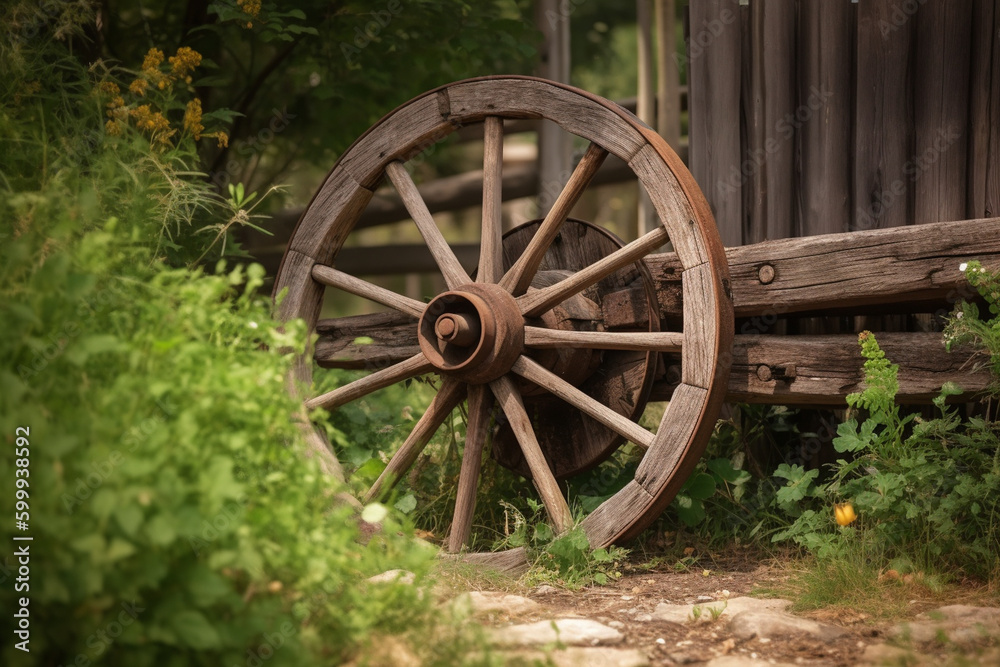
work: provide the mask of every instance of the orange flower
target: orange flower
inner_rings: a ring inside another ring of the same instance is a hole
[[[854,522],[858,518],[850,501],[845,503],[835,505],[834,511],[836,522],[841,526],[846,526]]]

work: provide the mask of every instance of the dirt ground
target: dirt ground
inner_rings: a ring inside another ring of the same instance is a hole
[[[659,620],[642,620],[644,614],[651,614],[659,603],[692,604],[750,595],[761,597],[761,590],[777,588],[791,576],[788,563],[755,560],[751,558],[731,558],[678,571],[667,566],[648,571],[636,566],[629,566],[622,578],[608,585],[573,591],[544,585],[529,589],[518,585],[478,585],[466,590],[495,590],[527,596],[542,605],[539,610],[514,617],[500,613],[487,621],[489,625],[569,617],[584,617],[615,627],[626,636],[624,647],[639,649],[649,656],[651,665],[696,665],[720,656],[735,655],[761,660],[761,664],[784,662],[803,665],[841,666],[857,664],[867,645],[886,643],[885,632],[894,623],[905,619],[876,621],[863,613],[842,609],[829,609],[806,612],[799,615],[842,627],[847,634],[832,643],[806,638],[740,640],[728,632],[726,616],[716,620],[680,624]],[[974,586],[949,587],[944,597],[934,596],[911,600],[909,617],[948,604],[997,605],[997,596]],[[942,645],[933,647],[919,647],[924,664],[983,664],[972,651],[965,660],[955,649]]]

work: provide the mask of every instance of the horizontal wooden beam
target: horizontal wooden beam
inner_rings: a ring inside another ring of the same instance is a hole
[[[736,335],[734,343],[727,401],[738,402],[797,405],[823,405],[843,407],[846,395],[863,389],[863,362],[856,334],[804,336]],[[991,376],[970,348],[960,348],[950,353],[945,350],[940,332],[876,333],[876,338],[890,360],[899,365],[899,403],[927,403],[937,395],[943,382],[952,381],[963,387],[969,395],[984,391],[990,384]],[[415,320],[397,312],[320,321],[317,329],[320,334],[315,355],[319,366],[376,369],[407,359],[418,350]],[[668,400],[679,377],[678,357],[666,355],[667,378],[655,384],[651,400]],[[367,336],[361,344],[353,342],[359,336]]]
[[[845,396],[863,389],[863,361],[856,334],[807,336],[739,335],[735,336],[727,401],[764,404],[844,406]],[[924,404],[938,396],[942,383],[949,381],[955,382],[965,390],[967,398],[986,389],[992,380],[988,369],[981,366],[970,348],[946,352],[940,331],[912,333],[875,333],[876,338],[888,359],[899,366],[899,390],[896,402],[903,404]],[[679,375],[679,369],[668,369],[667,380],[654,385],[651,400],[669,400],[674,384],[668,379]]]
[[[845,311],[884,304],[952,304],[975,296],[959,267],[961,263],[976,260],[993,269],[1000,268],[1000,217],[928,224],[777,240],[726,249],[736,317],[773,316],[802,312]],[[646,257],[656,285],[663,318],[680,315],[680,264],[673,252]]]

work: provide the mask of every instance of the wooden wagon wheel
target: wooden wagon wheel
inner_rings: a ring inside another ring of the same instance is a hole
[[[539,386],[646,450],[633,480],[587,516],[582,525],[595,548],[635,536],[665,508],[694,467],[713,428],[728,380],[733,321],[725,255],[706,200],[679,158],[659,136],[618,105],[575,88],[535,78],[506,76],[460,81],[423,94],[385,116],[343,154],[307,208],[291,239],[275,284],[275,295],[284,294],[277,312],[282,319],[301,318],[316,331],[324,289],[329,285],[394,309],[384,321],[407,319],[419,342],[419,352],[337,389],[305,400],[305,407],[336,408],[391,384],[432,371],[442,376],[440,390],[365,498],[379,498],[410,468],[438,427],[461,401],[467,400],[469,418],[449,548],[457,552],[469,537],[481,459],[494,400],[511,427],[533,482],[557,533],[570,528],[572,521],[567,502],[539,444],[522,396],[523,380]],[[501,223],[501,180],[503,119],[545,118],[591,143],[568,182],[518,258],[505,272]],[[631,332],[563,330],[538,326],[537,318],[624,267],[631,265],[669,240],[682,263],[683,332]],[[571,209],[609,153],[626,162],[649,194],[663,226],[546,286],[529,289]],[[395,293],[334,269],[335,257],[380,183],[387,177],[395,187],[443,275],[448,289],[426,304]],[[593,398],[531,358],[533,350],[546,348],[635,350],[641,352],[680,351],[683,375],[655,435]],[[485,145],[481,250],[475,281],[463,268],[436,225],[403,163],[462,126],[483,122]],[[293,375],[298,387],[309,387],[313,359],[301,359]]]

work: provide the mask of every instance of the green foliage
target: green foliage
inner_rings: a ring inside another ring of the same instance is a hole
[[[895,403],[898,367],[887,361],[873,334],[864,331],[859,338],[865,363],[865,391],[847,397],[854,412],[863,409],[870,415],[859,425],[856,417],[840,425],[834,445],[838,452],[853,454],[852,460],[840,459],[833,467],[832,480],[816,485],[816,476],[792,467],[780,473],[790,481],[778,494],[778,501],[808,506],[788,529],[773,536],[775,541],[791,540],[822,557],[841,557],[863,547],[885,564],[894,559],[926,572],[959,572],[986,578],[996,573],[1000,559],[1000,425],[976,417],[963,424],[955,409],[946,404],[946,398],[961,391],[953,385],[945,385],[935,403],[941,416],[926,421],[913,414],[901,417]],[[839,500],[851,501],[861,519],[856,526],[838,527],[833,522],[832,504]]]
[[[532,564],[524,579],[530,585],[545,582],[576,589],[589,585],[604,585],[621,577],[621,566],[629,551],[620,547],[592,548],[584,531],[579,524],[561,535],[554,535],[543,506],[530,498],[526,500],[531,513],[527,517],[510,503],[502,502],[514,524],[514,529],[501,545],[505,548],[526,547]]]
[[[0,606],[15,610],[17,597],[30,596],[31,655],[39,664],[178,665],[244,664],[272,654],[267,664],[312,665],[348,662],[379,637],[398,637],[429,665],[462,662],[471,637],[440,618],[424,585],[434,557],[397,513],[385,513],[382,531],[363,543],[353,511],[334,498],[339,491],[307,456],[294,418],[300,406],[285,390],[286,373],[306,341],[301,321],[280,325],[271,318],[269,298],[260,294],[262,267],[219,264],[212,270],[193,270],[163,261],[163,229],[174,225],[178,255],[203,250],[191,239],[187,205],[203,206],[203,191],[178,157],[192,149],[189,139],[177,143],[177,154],[153,152],[147,137],[103,134],[104,110],[91,77],[44,26],[42,43],[1,52],[7,88],[23,94],[3,96],[0,126],[11,148],[0,154],[0,389],[0,432],[8,445],[0,456],[0,477],[15,480],[15,428],[30,428],[29,529],[18,534],[32,536],[30,590],[15,591],[9,576],[0,590]],[[415,571],[419,585],[367,584],[364,578],[395,567]],[[4,642],[2,663],[23,664],[11,642]],[[0,508],[8,517],[14,512],[14,493],[3,493]],[[10,520],[0,525],[0,538],[11,544],[15,526]],[[10,638],[12,617],[7,614],[0,627]]]

